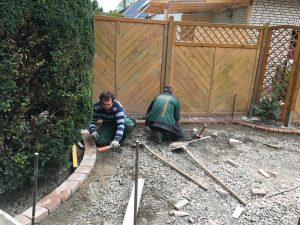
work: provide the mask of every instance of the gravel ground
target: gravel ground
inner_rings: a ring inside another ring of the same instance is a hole
[[[223,196],[214,190],[222,187],[205,174],[203,170],[184,152],[171,152],[168,148],[170,141],[159,146],[150,140],[150,136],[145,127],[137,127],[132,136],[126,140],[122,149],[98,153],[96,166],[87,180],[73,196],[53,213],[40,223],[44,225],[75,225],[90,224],[117,225],[122,223],[134,181],[135,152],[132,146],[135,140],[145,141],[151,149],[209,188],[209,190],[205,191],[170,168],[156,159],[143,148],[140,149],[139,168],[139,177],[145,180],[138,216],[138,224],[148,225],[156,225],[171,224],[176,225],[191,224],[212,225],[271,224],[290,225],[295,224],[300,214],[300,188],[269,198],[251,195],[250,188],[260,188],[265,190],[268,195],[293,187],[300,184],[300,137],[280,134],[267,133],[240,126],[226,125],[209,125],[203,136],[217,132],[217,138],[211,138],[191,144],[188,148],[198,160],[202,164],[247,202],[244,211],[238,219],[231,217],[239,202],[232,196]],[[183,217],[176,217],[170,213],[174,208],[174,204],[183,199],[187,199],[190,203],[181,209],[190,215]],[[258,173],[258,169],[277,172],[279,176],[275,178],[266,178]],[[186,140],[191,136],[188,131],[195,127],[201,129],[202,125],[196,126],[183,126]],[[229,143],[230,137],[239,140],[244,143],[233,145]],[[239,163],[237,168],[226,163],[227,158]],[[278,146],[277,149],[264,144],[272,144]]]

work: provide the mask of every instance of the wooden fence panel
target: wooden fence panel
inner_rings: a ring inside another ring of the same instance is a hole
[[[164,47],[163,40],[164,42],[164,25],[158,24],[128,23],[120,23],[120,40],[118,46],[118,53],[117,64],[119,67],[116,74],[117,84],[117,96],[124,106],[127,112],[132,113],[145,113],[149,104],[154,97],[160,93],[161,82],[163,81],[162,72],[163,49]]]
[[[253,82],[254,82],[255,73],[254,69],[257,63],[257,49],[247,49],[225,48],[217,48],[216,51],[212,84],[211,93],[209,112],[212,114],[224,114],[231,113],[233,109],[234,97],[236,93],[235,112],[246,113],[248,109],[251,98]]]
[[[116,56],[115,38],[116,28],[116,22],[105,21],[95,20],[94,23],[94,41],[95,49],[94,60],[93,73],[94,77],[93,90],[94,88],[93,95],[93,100],[96,101],[99,97],[100,93],[104,90],[108,90],[115,91],[115,70]]]
[[[294,122],[300,123],[300,93],[299,91],[297,98],[295,109],[293,118]]]
[[[215,49],[207,47],[200,48],[181,46],[175,46],[174,52],[170,82],[174,89],[174,94],[180,99],[181,103],[181,109],[182,113],[190,115],[195,114],[206,114],[208,110],[209,96],[212,76],[214,55]]]

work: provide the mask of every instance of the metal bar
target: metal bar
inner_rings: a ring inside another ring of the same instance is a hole
[[[147,150],[153,155],[169,166],[171,168],[186,178],[190,180],[196,184],[204,190],[207,191],[208,189],[207,187],[201,184],[193,178],[182,171],[172,164],[168,162],[164,159],[154,152],[145,144],[142,145],[145,147],[146,151]]]
[[[235,106],[236,98],[236,93],[234,96],[233,106],[232,113],[232,120],[234,117]]]
[[[37,182],[38,166],[38,159],[39,153],[36,152],[34,155],[35,156],[34,165],[34,188],[33,199],[32,216],[32,225],[34,225],[35,221],[35,216],[36,204],[36,200],[37,186]]]
[[[201,165],[199,161],[194,157],[190,151],[185,148],[184,149],[191,158],[192,156],[192,158],[206,173],[212,178],[216,181],[225,189],[233,195],[231,196],[234,196],[241,204],[246,205],[246,202],[233,191],[228,187],[217,177],[208,170],[205,166]]]
[[[299,185],[292,187],[292,188],[281,191],[267,196],[264,197],[269,198],[283,193],[288,192],[295,189],[300,187],[300,185]]]

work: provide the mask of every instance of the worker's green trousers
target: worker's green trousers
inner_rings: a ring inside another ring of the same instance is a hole
[[[115,122],[103,122],[101,126],[98,130],[98,134],[99,136],[96,142],[97,147],[100,147],[110,145],[110,144],[114,139],[117,129],[117,123]],[[135,125],[136,125],[135,121],[131,118],[130,117],[126,117],[125,120],[125,129],[123,135],[123,137],[121,141],[132,132]]]

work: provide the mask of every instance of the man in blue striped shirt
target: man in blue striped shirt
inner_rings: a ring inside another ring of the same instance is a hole
[[[105,91],[100,94],[99,101],[94,104],[92,119],[89,126],[89,130],[90,134],[94,137],[97,147],[107,146],[110,145],[110,147],[120,147],[120,141],[124,139],[126,135],[132,132],[134,126],[136,125],[134,120],[131,118],[126,116],[126,114],[121,103],[116,100],[115,99],[112,93],[108,91]],[[98,130],[96,124],[101,118],[102,124]]]

